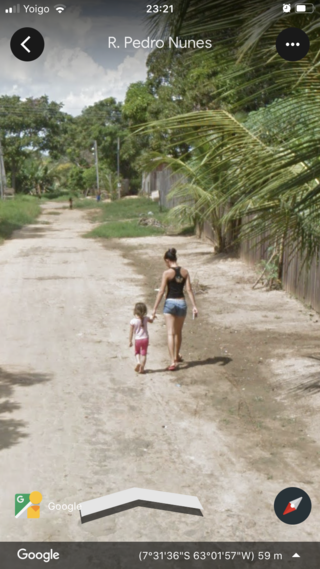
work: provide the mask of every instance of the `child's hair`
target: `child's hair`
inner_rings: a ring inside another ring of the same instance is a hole
[[[134,308],[134,315],[136,315],[140,318],[142,325],[143,323],[143,319],[147,314],[147,306],[143,303],[139,303],[141,302],[137,303],[136,304]]]
[[[177,261],[177,252],[175,248],[168,249],[164,256],[164,260],[169,260],[175,262]]]

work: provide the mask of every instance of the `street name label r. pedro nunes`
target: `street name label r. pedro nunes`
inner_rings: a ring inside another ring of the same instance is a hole
[[[213,41],[210,39],[200,40],[202,39],[195,40],[191,39],[187,40],[183,40],[179,38],[175,38],[169,37],[167,41],[159,39],[155,39],[148,37],[144,39],[136,39],[125,35],[122,46],[115,36],[108,36],[108,48],[113,49],[118,49],[123,46],[126,49],[130,48],[139,49],[163,49],[165,46],[170,48],[181,49],[211,49],[213,46]]]

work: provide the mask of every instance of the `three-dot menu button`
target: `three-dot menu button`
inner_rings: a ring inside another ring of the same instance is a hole
[[[279,55],[284,59],[288,61],[298,61],[304,58],[307,54],[309,50],[310,46],[309,38],[306,33],[302,30],[298,28],[288,28],[279,33],[276,42],[276,48]]]

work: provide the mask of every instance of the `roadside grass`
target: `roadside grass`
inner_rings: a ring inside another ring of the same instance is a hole
[[[101,209],[101,213],[99,217],[99,221],[112,221],[118,219],[132,219],[142,217],[147,217],[149,212],[152,213],[152,216],[161,221],[165,217],[164,213],[160,213],[158,204],[147,198],[141,197],[132,199],[130,198],[125,198],[120,200],[106,203],[103,203]]]
[[[83,198],[81,199],[73,199],[73,208],[76,209],[96,209],[98,214],[99,210],[108,204],[103,204],[102,202],[98,202],[94,199]]]
[[[61,194],[49,199],[57,202],[68,201],[69,197],[73,196],[73,209],[81,209],[90,210],[90,218],[93,224],[99,224],[97,227],[85,235],[85,237],[94,238],[119,238],[142,237],[165,234],[174,235],[190,235],[194,234],[194,228],[188,227],[172,226],[168,218],[168,210],[160,211],[159,204],[146,197],[123,198],[115,201],[99,202],[91,198],[77,197],[75,193],[59,192]],[[155,219],[161,223],[161,227],[157,227],[153,225],[138,225],[139,218]],[[65,208],[70,207],[67,204]]]
[[[85,237],[94,238],[107,238],[105,239],[117,238],[144,237],[154,235],[161,235],[165,233],[164,229],[152,226],[143,226],[137,225],[137,222],[132,220],[125,221],[121,220],[113,222],[108,222],[100,225],[85,235]]]
[[[13,199],[7,200],[0,200],[0,244],[6,239],[10,238],[14,231],[22,228],[23,226],[34,223],[41,212],[39,201],[40,199],[29,196],[17,196]]]
[[[73,207],[81,209],[96,209],[99,213],[99,217],[98,221],[104,222],[105,221],[111,221],[117,219],[130,219],[142,217],[146,217],[150,211],[158,220],[159,215],[163,217],[163,212],[159,212],[159,205],[147,198],[141,197],[135,198],[123,198],[120,200],[105,202],[98,202],[94,199],[83,198],[73,200]]]
[[[93,221],[101,224],[84,236],[94,238],[119,238],[142,237],[157,235],[163,235],[166,231],[166,222],[167,212],[159,212],[159,205],[144,197],[131,199],[122,199],[118,201],[96,204],[97,211],[96,217]],[[139,218],[156,218],[162,225],[162,227],[138,225]],[[77,200],[75,206],[82,207]]]

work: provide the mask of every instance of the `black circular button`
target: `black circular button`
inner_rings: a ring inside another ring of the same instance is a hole
[[[21,28],[12,36],[10,45],[13,55],[20,60],[28,62],[33,61],[40,57],[44,50],[45,44],[44,39],[40,32],[35,29],[31,28]]]
[[[290,487],[281,491],[277,496],[274,503],[274,509],[277,516],[284,523],[291,525],[296,525],[305,521],[308,517],[311,511],[312,506],[310,498],[306,492],[296,487]]]
[[[276,48],[279,55],[284,59],[288,61],[296,61],[300,60],[306,56],[309,50],[310,44],[309,39],[306,33],[302,30],[298,28],[288,28],[279,33],[276,42]]]

